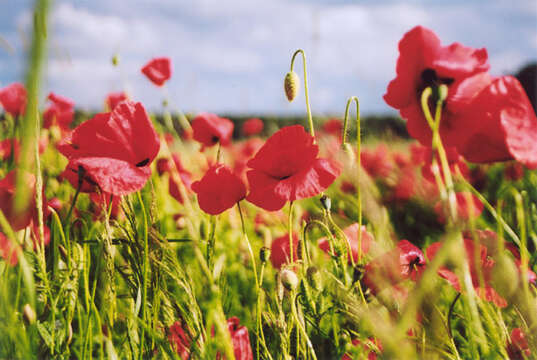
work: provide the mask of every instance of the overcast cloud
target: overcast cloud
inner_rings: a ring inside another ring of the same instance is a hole
[[[169,56],[173,63],[173,75],[166,89],[173,104],[189,111],[272,113],[297,113],[305,111],[303,96],[289,105],[282,90],[283,75],[288,71],[291,54],[298,48],[303,48],[307,55],[312,108],[315,113],[342,113],[347,96],[358,95],[364,113],[390,112],[390,108],[381,100],[387,84],[394,75],[398,41],[407,30],[419,24],[432,28],[445,43],[457,41],[469,46],[488,48],[492,73],[499,74],[513,72],[537,57],[537,2],[533,0],[506,1],[500,0],[478,1],[367,1],[214,0],[116,0],[68,1],[56,0],[51,13],[50,38],[44,95],[51,90],[71,98],[82,108],[100,110],[106,93],[124,89],[151,109],[158,109],[164,94],[163,90],[155,87],[140,73],[140,68],[152,57]],[[24,73],[24,51],[28,38],[32,2],[25,0],[0,0],[0,85],[22,80]],[[121,67],[116,68],[110,64],[113,54],[119,54]],[[302,64],[295,64],[300,75]]]

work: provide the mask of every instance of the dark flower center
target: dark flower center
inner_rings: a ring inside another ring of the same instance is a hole
[[[420,267],[424,265],[420,263],[422,262],[421,261],[420,257],[416,256],[410,261],[408,265],[409,269],[409,271],[411,271],[415,269],[415,267]]]
[[[148,164],[150,160],[151,159],[147,158],[143,160],[135,165],[137,167],[142,167]]]
[[[433,95],[431,96],[431,100],[435,103],[437,99],[437,93],[436,89],[441,85],[444,84],[449,86],[454,82],[454,78],[444,77],[442,78],[438,76],[435,70],[430,68],[427,68],[421,72],[421,83],[418,87],[417,92],[418,98],[420,98],[423,91],[426,87],[431,87],[433,91]]]
[[[217,136],[213,136],[211,140],[215,145],[219,140],[219,137]]]

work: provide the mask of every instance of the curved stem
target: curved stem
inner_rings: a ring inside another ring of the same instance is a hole
[[[361,263],[362,255],[362,227],[363,223],[362,212],[362,204],[361,181],[361,131],[360,110],[359,101],[356,96],[351,96],[347,101],[345,112],[344,120],[344,124],[342,144],[344,147],[347,143],[347,133],[349,112],[351,103],[354,101],[356,105],[356,118],[357,136],[356,140],[357,144],[357,156],[358,182],[357,191],[358,213],[358,222],[359,226],[358,239],[358,263]]]
[[[304,51],[301,49],[297,49],[293,55],[291,60],[290,71],[293,72],[294,62],[296,57],[299,53],[302,55],[303,63],[303,72],[304,84],[305,98],[307,110],[309,124],[309,128],[311,136],[315,137],[314,129],[311,110],[310,106],[309,97],[307,77],[306,58]]]
[[[449,309],[447,319],[447,326],[449,335],[452,340],[453,338],[453,337],[451,325],[451,316],[453,312],[455,304],[460,297],[462,293],[458,293],[452,302]]]

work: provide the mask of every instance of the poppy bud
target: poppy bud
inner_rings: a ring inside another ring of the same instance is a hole
[[[118,66],[119,62],[119,56],[118,54],[114,54],[112,58],[112,62],[113,66]]]
[[[324,209],[329,212],[331,209],[331,200],[328,196],[324,195],[322,197],[321,195],[320,201]]]
[[[312,266],[307,269],[307,273],[306,274],[308,282],[311,287],[317,291],[321,291],[322,289],[322,282],[321,275],[319,271],[316,266]]]
[[[29,324],[33,324],[34,323],[36,319],[36,315],[35,312],[29,304],[26,304],[23,309],[23,314],[24,318]]]
[[[262,247],[260,250],[259,255],[260,259],[263,264],[267,262],[269,260],[271,252],[270,248],[266,247]]]
[[[517,268],[512,259],[505,255],[500,255],[496,258],[496,262],[492,272],[492,281],[495,287],[500,294],[507,297],[512,296],[516,292],[519,287],[519,276]]]
[[[288,269],[284,269],[281,273],[281,281],[283,285],[288,291],[292,291],[296,289],[299,283],[299,280],[296,274],[292,270]]]
[[[289,102],[292,102],[296,97],[298,93],[300,85],[300,81],[298,76],[294,71],[290,71],[285,75],[284,84],[284,88],[286,96]]]

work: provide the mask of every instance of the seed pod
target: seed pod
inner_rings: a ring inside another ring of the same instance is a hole
[[[319,271],[315,266],[312,266],[307,269],[307,273],[306,274],[308,282],[311,287],[317,291],[321,291],[322,289],[322,282],[321,275]]]
[[[284,84],[284,88],[286,96],[289,102],[292,102],[296,97],[298,93],[300,86],[300,80],[298,76],[294,71],[290,71],[285,75]]]
[[[283,285],[288,291],[292,291],[296,289],[299,284],[299,280],[296,274],[292,270],[288,269],[285,269],[281,271],[281,281]]]

